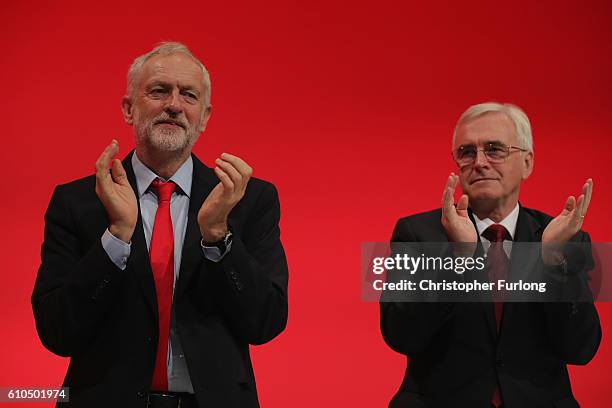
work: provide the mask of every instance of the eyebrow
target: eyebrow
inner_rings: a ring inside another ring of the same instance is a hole
[[[171,83],[163,80],[154,80],[149,84],[147,85],[146,89],[150,89],[156,86],[168,87],[172,87],[175,86]],[[181,90],[188,90],[193,92],[199,96],[200,92],[194,87],[189,85],[183,85],[179,84],[180,91]]]
[[[505,143],[499,140],[487,140],[483,142],[484,145],[493,144],[505,145]],[[472,143],[468,144],[463,144],[458,147],[461,147],[476,146],[476,144]]]

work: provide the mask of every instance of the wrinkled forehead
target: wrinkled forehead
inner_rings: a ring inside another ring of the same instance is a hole
[[[204,74],[201,67],[189,56],[179,52],[171,55],[155,55],[145,62],[142,69],[141,86],[145,86],[152,83],[159,83],[171,85],[178,85],[183,88],[187,87],[201,91],[203,91]]]
[[[497,142],[509,145],[518,145],[518,137],[514,123],[507,115],[501,112],[489,112],[463,122],[458,125],[454,142],[452,148],[457,148],[461,146],[470,145],[482,146],[488,143]]]

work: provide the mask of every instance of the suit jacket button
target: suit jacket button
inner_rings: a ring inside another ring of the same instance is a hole
[[[137,397],[140,398],[144,398],[145,394],[145,392],[141,390],[137,392]]]
[[[500,368],[504,366],[503,360],[500,358],[498,358],[495,363],[497,367],[501,367]]]
[[[572,302],[571,307],[570,315],[576,315],[578,312],[578,308],[576,304],[577,303]]]

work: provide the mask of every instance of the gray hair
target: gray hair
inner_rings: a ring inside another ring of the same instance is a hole
[[[203,99],[204,107],[208,108],[210,105],[211,83],[209,74],[206,68],[191,52],[185,45],[178,42],[161,42],[153,49],[147,53],[140,56],[135,59],[128,70],[127,79],[127,93],[129,98],[133,97],[137,89],[144,64],[151,58],[157,55],[167,56],[178,53],[183,53],[190,57],[203,71],[203,83],[204,95]]]
[[[474,105],[470,107],[462,114],[457,123],[453,135],[453,144],[455,143],[458,127],[462,124],[487,113],[494,112],[499,112],[505,114],[514,124],[519,142],[521,148],[526,149],[530,152],[533,152],[533,143],[531,126],[528,117],[522,109],[515,105],[507,103],[487,102]]]

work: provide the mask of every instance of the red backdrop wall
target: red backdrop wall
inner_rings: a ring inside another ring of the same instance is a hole
[[[359,254],[361,241],[387,241],[398,217],[438,207],[447,174],[455,168],[449,156],[452,127],[461,112],[469,105],[488,100],[510,101],[524,108],[533,122],[535,146],[535,172],[524,186],[521,198],[525,205],[558,214],[568,194],[577,194],[586,177],[594,178],[594,195],[584,226],[596,241],[612,241],[610,158],[612,122],[611,62],[612,4],[604,1],[414,2],[382,0],[375,2],[313,0],[305,2],[239,0],[230,2],[187,1],[183,2],[124,1],[118,2],[3,2],[0,8],[3,43],[0,68],[3,89],[0,157],[3,163],[0,248],[3,260],[0,308],[4,330],[0,340],[0,386],[60,386],[68,361],[45,350],[37,339],[29,299],[39,262],[44,212],[54,186],[91,173],[98,154],[113,137],[120,141],[123,155],[133,147],[132,129],[124,124],[120,112],[126,71],[133,58],[165,39],[185,42],[208,65],[212,78],[213,115],[194,152],[208,164],[223,150],[240,155],[252,165],[256,176],[275,182],[281,194],[283,239],[290,267],[290,316],[287,330],[272,343],[252,349],[262,407],[385,406],[401,382],[405,359],[386,347],[379,332],[378,306],[360,301]],[[588,366],[571,368],[574,392],[584,407],[604,407],[610,399],[609,365],[612,361],[612,307],[598,303],[604,334],[598,354]]]

